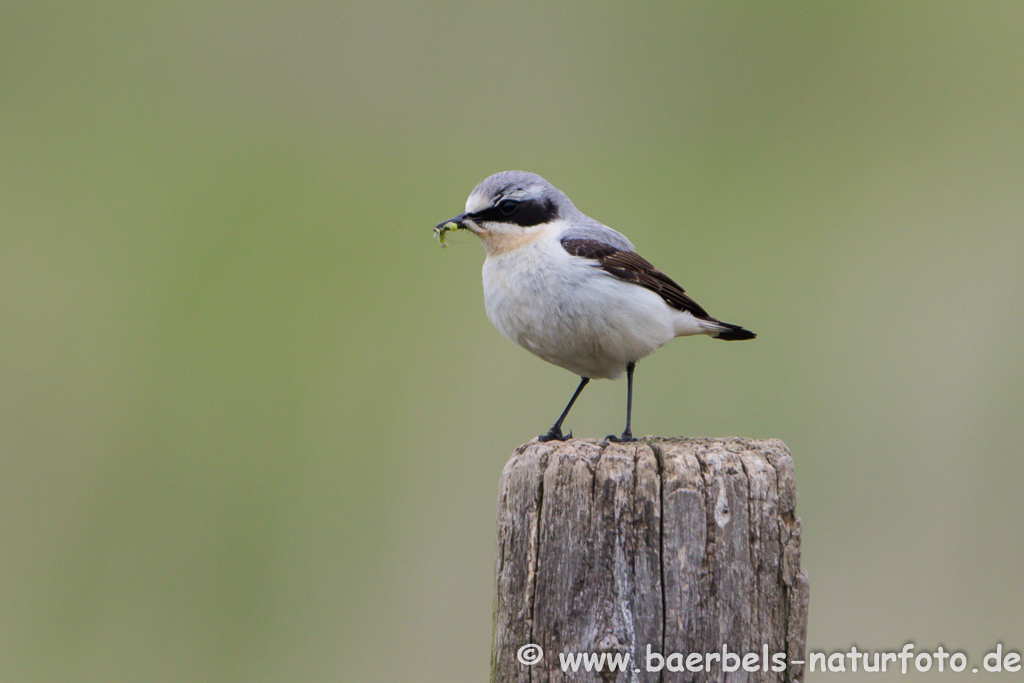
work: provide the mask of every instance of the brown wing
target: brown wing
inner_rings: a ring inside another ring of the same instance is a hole
[[[658,294],[671,306],[679,310],[689,312],[699,319],[714,320],[704,309],[685,293],[682,287],[635,252],[623,251],[599,241],[584,239],[566,239],[561,242],[563,247],[569,254],[580,257],[594,259],[603,270],[620,279],[648,289]]]

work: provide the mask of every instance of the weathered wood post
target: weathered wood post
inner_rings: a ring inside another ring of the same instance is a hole
[[[649,438],[624,445],[583,439],[546,443],[532,442],[515,450],[500,479],[491,683],[566,681],[633,682],[703,681],[802,681],[805,641],[810,584],[800,565],[800,520],[795,515],[794,464],[786,446],[779,440]],[[589,669],[579,655],[591,656]],[[600,654],[607,656],[597,672]]]

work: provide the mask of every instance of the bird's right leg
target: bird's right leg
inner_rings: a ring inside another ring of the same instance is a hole
[[[556,422],[548,432],[538,437],[540,442],[547,442],[553,440],[565,441],[573,436],[571,432],[567,435],[563,435],[561,431],[561,426],[573,405],[585,386],[587,385],[590,379],[586,377],[582,377],[580,383],[568,404]]]

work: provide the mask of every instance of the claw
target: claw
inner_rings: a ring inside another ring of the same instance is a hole
[[[606,437],[606,441],[617,443],[624,443],[636,441],[636,440],[632,435],[630,430],[625,430],[620,436],[610,435]]]
[[[573,438],[571,430],[566,436],[562,434],[561,430],[554,427],[545,434],[539,436],[538,438],[540,442],[548,442],[553,440],[564,441]]]

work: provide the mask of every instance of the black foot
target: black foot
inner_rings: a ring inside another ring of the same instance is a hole
[[[610,435],[606,437],[606,440],[610,442],[620,443],[624,443],[636,441],[636,440],[632,435],[630,430],[625,430],[620,436]]]
[[[540,442],[548,442],[554,440],[561,441],[565,441],[573,437],[571,430],[567,435],[563,435],[560,428],[552,427],[547,433],[539,436],[538,438]]]

